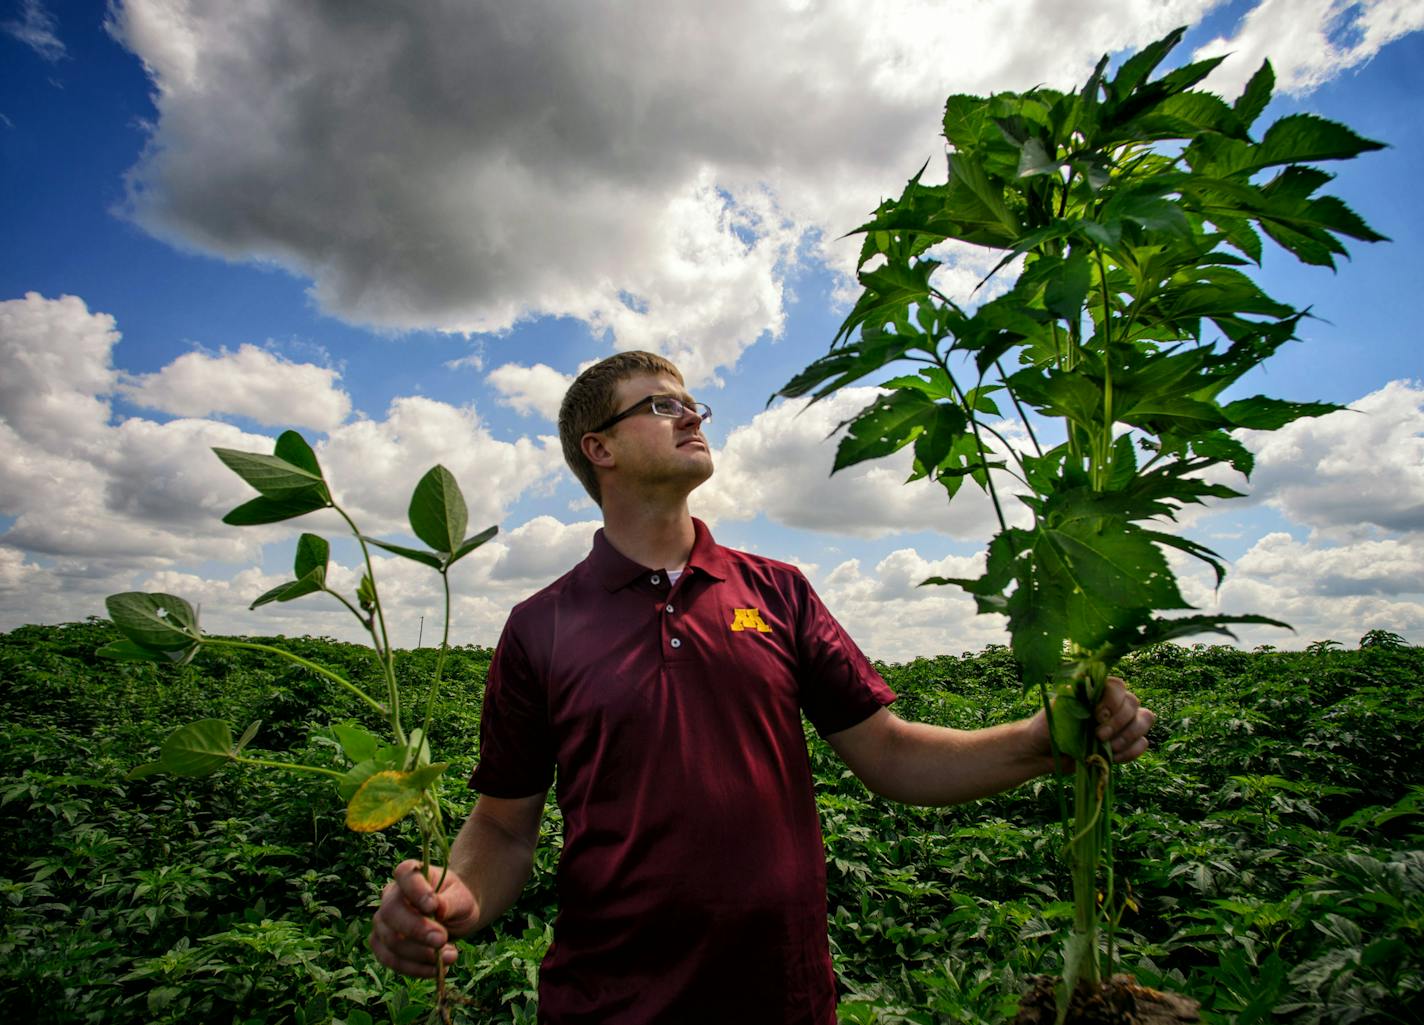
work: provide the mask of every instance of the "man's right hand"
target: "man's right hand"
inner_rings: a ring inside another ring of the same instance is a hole
[[[392,881],[384,888],[380,905],[374,917],[369,946],[379,961],[405,975],[422,978],[434,978],[438,957],[448,966],[457,959],[457,950],[450,941],[471,932],[480,915],[474,896],[457,874],[432,864],[426,876],[421,873],[419,860],[406,860],[396,867]]]

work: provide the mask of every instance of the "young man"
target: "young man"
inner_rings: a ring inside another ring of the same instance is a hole
[[[400,864],[375,916],[370,946],[383,963],[407,974],[430,977],[437,957],[454,962],[453,941],[493,922],[514,903],[529,875],[547,789],[554,784],[565,824],[555,936],[540,976],[540,1021],[552,1023],[752,1022],[828,1025],[835,1022],[835,989],[827,938],[825,864],[801,719],[803,713],[851,769],[876,793],[910,804],[952,804],[1000,792],[1052,768],[1044,716],[975,732],[903,722],[886,708],[895,697],[793,566],[720,547],[688,511],[687,498],[714,470],[701,426],[709,411],[689,397],[677,368],[652,353],[623,353],[589,368],[572,385],[560,409],[560,433],[567,461],[602,509],[604,523],[587,560],[512,611],[489,670],[482,722],[481,759],[470,784],[481,796],[451,849],[451,870],[439,895],[414,860]],[[1099,709],[1100,732],[1122,762],[1141,755],[1154,716],[1113,679]]]

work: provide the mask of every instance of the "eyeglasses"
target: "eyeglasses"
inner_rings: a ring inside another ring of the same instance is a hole
[[[712,414],[710,407],[703,403],[685,403],[676,397],[667,395],[650,395],[640,400],[625,410],[615,415],[597,427],[593,428],[591,434],[605,431],[626,418],[634,415],[646,404],[654,415],[676,419],[682,417],[689,411],[694,412],[701,422],[705,422]]]

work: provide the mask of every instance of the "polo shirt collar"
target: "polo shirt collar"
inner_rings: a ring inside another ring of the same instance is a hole
[[[644,567],[620,553],[606,539],[604,531],[601,527],[595,534],[592,549],[587,561],[595,577],[608,592],[616,592],[656,569]],[[701,520],[693,518],[695,534],[694,544],[685,568],[696,570],[718,580],[727,579],[727,558],[721,546],[716,543],[706,525]]]

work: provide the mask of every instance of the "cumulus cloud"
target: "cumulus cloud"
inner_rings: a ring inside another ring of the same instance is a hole
[[[979,615],[972,599],[955,586],[917,586],[929,576],[976,577],[983,571],[983,553],[970,557],[952,556],[930,561],[911,549],[900,549],[888,555],[867,571],[858,559],[845,560],[823,576],[812,575],[812,580],[825,603],[869,657],[886,661],[906,661],[914,658],[982,649],[985,645],[1009,643],[1003,616]]]
[[[972,483],[966,484],[950,504],[942,487],[923,481],[905,485],[911,471],[911,448],[831,474],[838,439],[827,438],[838,425],[870,403],[879,392],[873,388],[852,386],[814,405],[803,400],[787,401],[754,417],[750,423],[734,429],[714,456],[717,472],[692,498],[694,511],[710,521],[750,519],[760,514],[784,525],[866,538],[907,531],[933,531],[964,539],[983,539],[998,530],[991,501]],[[1021,522],[1026,510],[1011,500],[1004,508],[1013,523]],[[1011,480],[999,480],[1003,495],[1012,492]]]
[[[1370,60],[1384,45],[1424,27],[1424,3],[1419,0],[1261,0],[1241,21],[1232,37],[1218,37],[1198,48],[1193,57],[1200,59],[1229,54],[1231,58],[1212,74],[1208,85],[1233,97],[1266,58],[1271,61],[1279,90],[1299,94],[1311,91],[1337,75]]]
[[[573,380],[573,376],[563,374],[542,363],[525,366],[510,363],[490,371],[487,381],[502,396],[502,402],[523,415],[536,413],[550,422],[557,422],[559,408],[564,394]]]
[[[110,355],[120,336],[113,319],[71,295],[51,300],[34,294],[0,303],[0,513],[11,521],[0,537],[0,626],[99,613],[103,595],[135,587],[140,574],[155,579],[205,562],[254,563],[265,543],[293,536],[292,523],[235,530],[222,524],[220,517],[254,493],[210,453],[213,446],[270,453],[274,438],[195,416],[162,422],[134,416],[113,423],[109,397],[122,387]],[[359,419],[335,426],[315,449],[340,500],[368,533],[405,534],[408,498],[420,474],[442,462],[463,482],[473,531],[502,520],[512,503],[532,489],[551,486],[562,465],[557,443],[551,438],[497,441],[473,407],[460,408],[419,396],[394,399],[383,420]],[[180,358],[141,383],[158,393],[194,370]],[[301,367],[287,363],[276,375],[292,390],[335,379],[305,377]],[[300,529],[340,533],[345,528],[333,513],[300,520]],[[198,374],[211,374],[218,358],[199,365]],[[294,409],[302,392],[291,391],[285,402]],[[274,393],[265,399],[276,409],[284,400]]]
[[[229,4],[213,0],[127,0],[112,13],[111,30],[146,64],[159,110],[150,144],[129,178],[132,216],[158,235],[232,259],[274,262],[310,278],[319,305],[345,319],[392,328],[498,332],[531,315],[571,316],[609,334],[614,348],[651,348],[678,359],[693,386],[713,379],[760,337],[780,332],[787,302],[785,278],[809,254],[846,269],[855,246],[829,242],[856,225],[922,161],[936,155],[939,107],[946,93],[1073,83],[1103,51],[1135,47],[1212,10],[1221,0],[1027,0],[998,4],[909,2],[868,15],[859,3],[693,3],[400,5],[371,18],[349,5]]]
[[[57,19],[45,7],[41,0],[22,0],[19,17],[0,22],[0,29],[31,48],[46,61],[57,62],[67,55],[66,47],[59,37]]]
[[[336,385],[341,375],[336,370],[307,363],[293,363],[253,344],[244,344],[235,352],[224,350],[216,355],[193,351],[180,356],[157,372],[130,376],[120,386],[121,393],[139,406],[181,416],[198,417],[227,414],[245,416],[265,425],[307,427],[323,432],[332,430],[346,419],[351,409],[350,397]]]
[[[1424,383],[1398,380],[1350,404],[1350,409],[1319,418],[1299,420],[1275,432],[1243,432],[1245,443],[1258,454],[1251,489],[1253,497],[1277,509],[1290,520],[1339,537],[1379,531],[1424,531]]]

